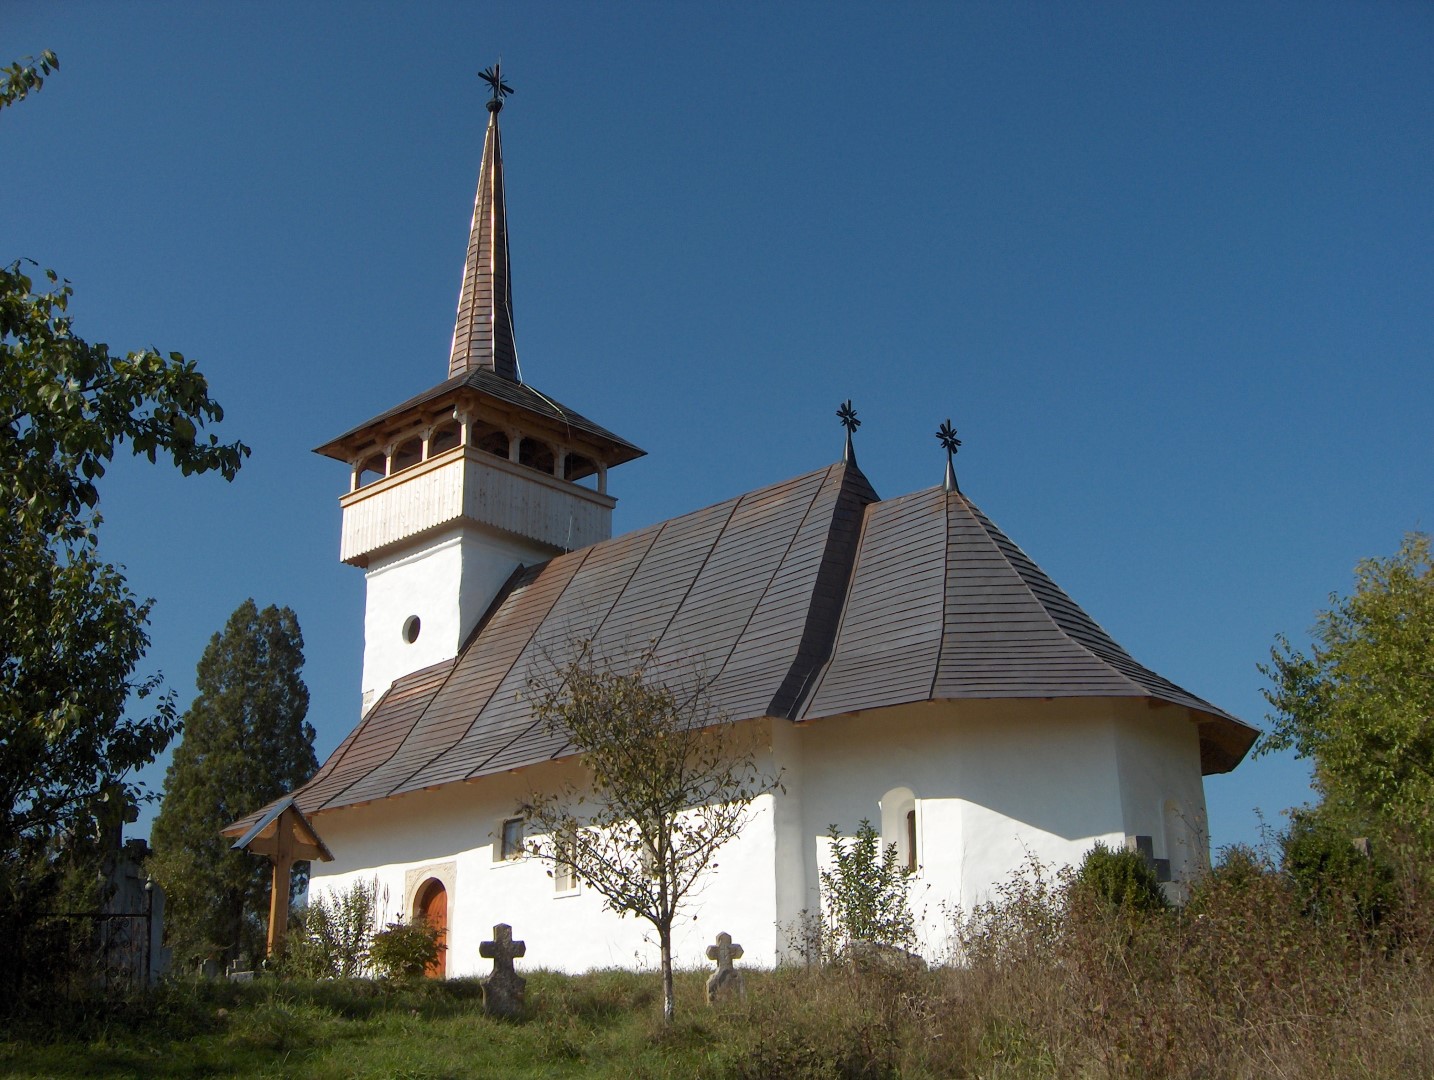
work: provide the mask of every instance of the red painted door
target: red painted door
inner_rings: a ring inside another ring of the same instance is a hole
[[[436,959],[424,970],[428,978],[445,978],[446,967],[447,893],[441,882],[431,879],[421,887],[415,905],[415,916],[422,919],[431,927],[435,928],[439,931],[438,940],[439,949]]]

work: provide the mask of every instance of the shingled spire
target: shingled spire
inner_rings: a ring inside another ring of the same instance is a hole
[[[502,79],[498,64],[480,74],[493,90],[487,106],[490,115],[486,135],[450,357],[449,378],[465,375],[477,369],[486,369],[513,382],[520,382],[514,338],[502,156],[498,115],[503,106],[503,98],[513,91]]]

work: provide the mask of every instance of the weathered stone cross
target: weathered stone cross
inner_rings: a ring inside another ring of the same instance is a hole
[[[480,956],[493,960],[493,971],[484,984],[484,1009],[490,1015],[512,1017],[521,1016],[524,1007],[526,981],[515,972],[513,960],[525,956],[526,946],[524,941],[514,941],[510,924],[496,924],[493,929],[494,940],[480,942]]]
[[[480,943],[480,957],[493,959],[495,976],[500,973],[514,974],[513,959],[525,956],[526,946],[524,941],[514,941],[510,924],[496,924],[493,929],[494,940]]]
[[[730,933],[722,932],[717,935],[716,944],[706,947],[706,957],[716,963],[716,969],[705,985],[708,1004],[714,1004],[720,996],[730,993],[735,993],[740,997],[746,997],[742,974],[733,968],[733,961],[742,957],[744,948],[739,944],[733,944]]]

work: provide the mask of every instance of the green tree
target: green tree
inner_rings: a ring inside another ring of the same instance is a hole
[[[1364,560],[1357,567],[1354,593],[1346,597],[1331,595],[1329,609],[1318,614],[1309,655],[1297,650],[1281,635],[1271,653],[1272,663],[1259,667],[1273,685],[1263,693],[1275,711],[1258,754],[1288,749],[1313,762],[1315,784],[1326,800],[1320,812],[1351,830],[1370,829],[1386,837],[1410,840],[1426,855],[1434,850],[1434,571],[1428,534],[1409,533],[1393,557]]]
[[[752,800],[778,782],[759,771],[752,742],[715,707],[700,675],[679,676],[665,681],[648,673],[654,658],[647,653],[625,672],[599,659],[587,643],[579,643],[575,658],[555,672],[552,680],[531,685],[535,713],[550,731],[578,753],[586,779],[534,797],[520,809],[539,836],[528,845],[531,853],[550,862],[557,872],[573,875],[601,895],[608,910],[650,921],[658,933],[664,994],[664,1020],[673,1020],[672,928],[682,905],[716,862],[718,851],[742,830]]]
[[[197,667],[198,695],[183,717],[184,733],[167,772],[161,811],[154,822],[152,872],[168,894],[168,933],[177,962],[260,953],[271,878],[267,862],[230,849],[230,841],[218,833],[224,825],[302,784],[315,771],[314,730],[305,720],[309,697],[301,676],[303,642],[296,617],[290,609],[270,606],[260,611],[249,598],[230,617],[222,634],[213,635]],[[294,889],[301,889],[307,878],[307,863],[294,868]]]
[[[141,794],[131,775],[166,746],[178,727],[172,699],[161,693],[159,679],[135,674],[149,643],[145,628],[152,603],[129,592],[122,573],[98,553],[100,480],[117,449],[125,445],[154,462],[162,453],[186,475],[214,471],[231,480],[250,451],[241,443],[222,444],[201,430],[224,415],[194,364],[180,355],[147,349],[118,356],[75,335],[69,310],[72,291],[52,270],[44,273],[48,285],[37,291],[24,261],[0,266],[0,912],[1,991],[25,982],[34,966],[48,979],[47,960],[33,949],[35,918],[52,903],[60,864],[81,865]],[[0,109],[37,90],[59,61],[46,52],[38,63],[5,68]]]

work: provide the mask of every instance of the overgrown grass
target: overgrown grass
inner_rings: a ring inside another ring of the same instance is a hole
[[[539,971],[529,977],[530,1018],[514,1024],[484,1017],[477,982],[460,980],[397,987],[362,981],[173,984],[135,1002],[54,1002],[11,1016],[0,1039],[0,1075],[28,1077],[624,1077],[772,1078],[989,1077],[995,1078],[1418,1077],[1434,1075],[1434,945],[1427,901],[1411,892],[1379,926],[1327,903],[1310,915],[1284,877],[1247,856],[1213,873],[1183,910],[1141,912],[1116,910],[1059,882],[1029,876],[1009,885],[1004,901],[953,923],[953,947],[961,962],[922,973],[837,968],[746,973],[747,999],[708,1009],[699,971],[679,975],[677,1024],[665,1030],[656,973],[598,972],[574,978]]]

